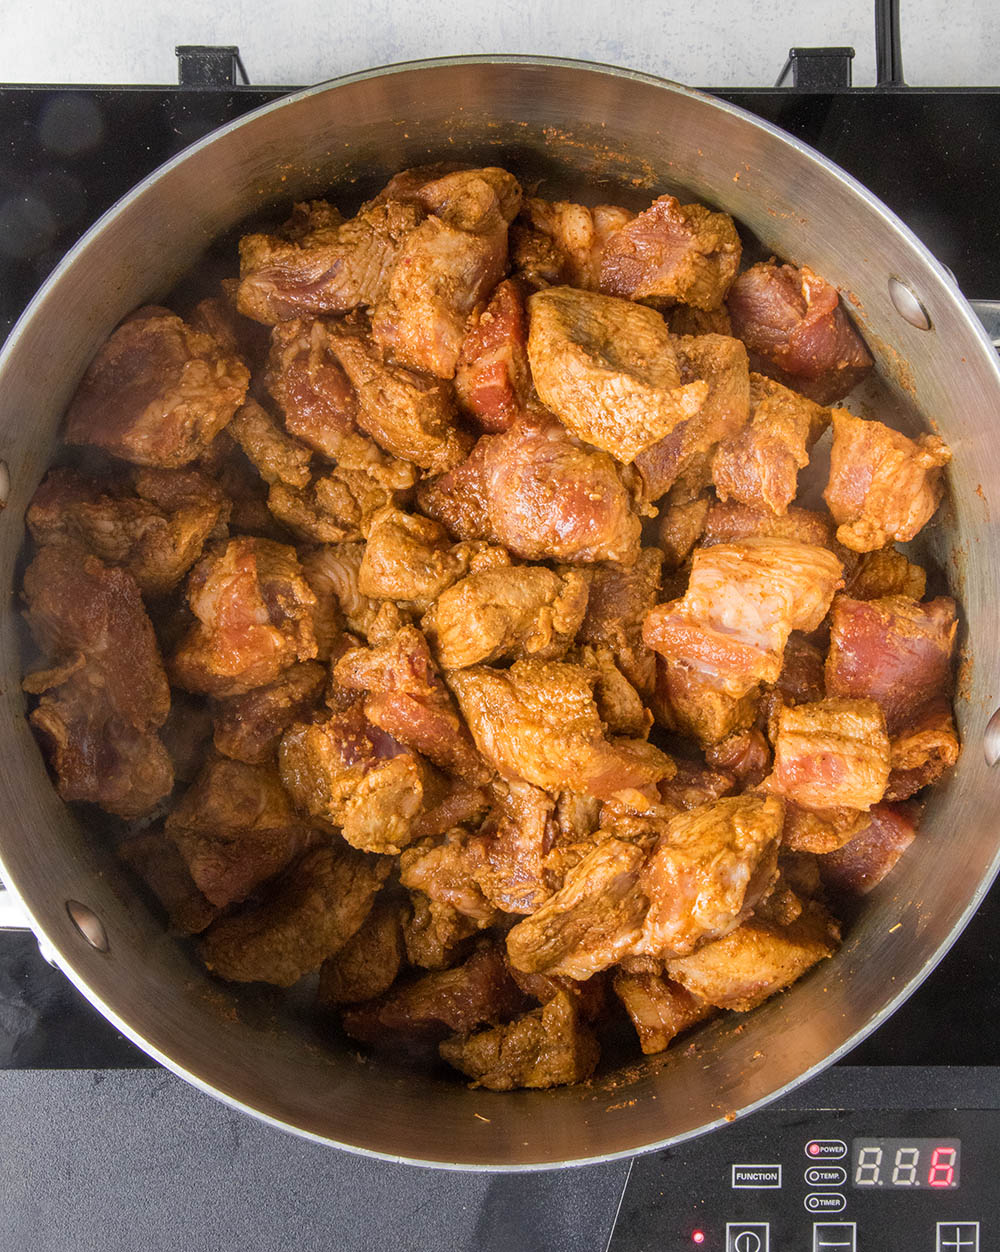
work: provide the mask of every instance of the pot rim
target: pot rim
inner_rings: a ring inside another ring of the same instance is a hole
[[[155,168],[101,215],[53,268],[11,330],[0,351],[0,377],[37,308],[77,260],[100,237],[117,215],[197,152],[277,109],[356,83],[387,76],[473,65],[557,68],[634,81],[689,98],[747,122],[774,137],[842,183],[917,253],[948,289],[970,330],[988,353],[1000,398],[1000,360],[987,332],[959,288],[952,272],[942,265],[907,225],[863,184],[811,146],[747,110],[695,88],[640,71],[580,59],[514,54],[476,54],[414,60],[384,65],[344,75],[283,95],[209,132]],[[628,1149],[573,1159],[515,1164],[450,1163],[387,1153],[329,1138],[258,1110],[194,1074],[148,1041],[89,987],[86,979],[41,926],[6,868],[0,838],[0,877],[21,905],[45,957],[60,969],[100,1013],[146,1054],[191,1085],[244,1114],[315,1143],[391,1163],[460,1171],[518,1173],[601,1164],[625,1159],[679,1144],[732,1123],[786,1096],[826,1070],[868,1037],[909,998],[936,968],[964,930],[1000,872],[1000,847],[953,927],[921,969],[851,1037],[812,1066],[763,1097],[692,1129]]]

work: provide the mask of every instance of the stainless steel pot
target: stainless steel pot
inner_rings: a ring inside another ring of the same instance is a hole
[[[0,361],[0,454],[9,469],[10,497],[0,523],[0,577],[6,593],[0,643],[0,875],[23,901],[40,942],[88,998],[142,1048],[189,1081],[254,1115],[321,1141],[393,1159],[465,1167],[520,1169],[607,1159],[678,1141],[756,1108],[834,1061],[890,1014],[941,958],[980,901],[998,866],[997,777],[986,762],[987,723],[1000,701],[1000,653],[997,648],[1000,372],[992,346],[947,273],[888,210],[836,167],[776,129],[725,103],[639,74],[561,61],[506,57],[420,63],[349,77],[281,100],[213,134],[158,170],[101,219],[48,280],[11,336]],[[111,857],[59,802],[24,718],[15,587],[25,508],[52,454],[64,409],[92,353],[126,311],[161,298],[213,240],[273,204],[334,189],[340,201],[402,168],[444,156],[509,165],[526,176],[546,177],[545,194],[594,189],[605,202],[678,190],[727,210],[776,254],[811,266],[843,290],[880,364],[872,404],[903,428],[933,424],[954,449],[951,505],[931,541],[959,596],[975,663],[963,670],[957,711],[965,748],[955,773],[931,798],[917,843],[851,922],[842,952],[748,1017],[731,1015],[706,1026],[692,1047],[612,1073],[580,1088],[498,1095],[399,1070],[319,1043],[296,1010],[257,991],[216,984],[163,928]],[[929,320],[929,330],[910,325],[892,300],[892,280],[910,289]],[[107,950],[92,944],[74,921],[81,903],[103,924]]]

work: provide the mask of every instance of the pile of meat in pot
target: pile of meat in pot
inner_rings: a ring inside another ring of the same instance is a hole
[[[348,221],[328,202],[301,204],[278,232],[242,238],[239,276],[181,315],[156,306],[137,310],[99,350],[70,406],[64,434],[75,460],[48,473],[27,513],[35,549],[23,583],[27,617],[40,657],[24,688],[38,698],[29,716],[63,797],[121,817],[121,853],[218,978],[289,986],[317,973],[318,1005],[331,1029],[391,1054],[426,1048],[478,1083],[495,1090],[572,1083],[592,1075],[602,1033],[630,1018],[646,1054],[720,1010],[749,1011],[837,949],[836,901],[877,885],[914,838],[918,791],[953,765],[959,751],[950,706],[955,603],[925,597],[925,572],[892,545],[913,539],[938,506],[948,448],[834,407],[873,365],[831,286],[811,271],[769,261],[740,271],[741,242],[729,216],[663,195],[642,213],[529,198],[502,168],[405,170]],[[811,447],[832,424],[829,480],[816,510],[795,503]]]

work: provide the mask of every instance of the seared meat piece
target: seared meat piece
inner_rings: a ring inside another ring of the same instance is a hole
[[[210,335],[228,354],[241,358],[253,372],[267,351],[267,330],[259,324],[242,316],[237,312],[236,303],[239,281],[235,278],[221,280],[220,294],[202,299],[193,309],[188,320],[192,329]]]
[[[920,714],[930,705],[949,693],[956,626],[955,603],[945,596],[922,604],[901,595],[865,602],[838,595],[832,608],[830,649],[826,664],[826,685],[829,696],[877,700],[884,712],[889,735],[895,739],[917,720]]]
[[[371,306],[383,297],[404,243],[425,215],[417,205],[391,202],[366,206],[352,219],[335,226],[329,218],[294,239],[265,234],[244,235],[240,242],[240,284],[237,303],[238,311],[260,322],[272,324],[304,316],[346,313],[360,305]]]
[[[775,746],[774,770],[765,786],[808,809],[844,808],[868,810],[882,798],[888,781],[890,748],[882,710],[874,700],[851,699],[829,699],[782,709],[778,715],[778,731]]]
[[[608,800],[623,790],[654,784],[673,775],[673,763],[660,750],[641,740],[606,738],[593,696],[594,676],[580,667],[560,662],[517,660],[507,672],[477,666],[447,675],[481,754],[508,780],[523,780],[548,790],[568,789]]]
[[[230,508],[221,490],[206,476],[195,470],[138,469],[131,475],[132,494],[124,482],[103,483],[84,477],[69,467],[51,470],[36,492],[26,514],[27,526],[38,544],[77,544],[110,565],[121,565],[130,571],[144,595],[159,596],[173,589],[198,558],[207,539],[224,535]]]
[[[198,458],[243,402],[249,382],[249,372],[240,359],[226,352],[211,336],[194,330],[168,310],[149,305],[128,317],[100,349],[87,369],[66,414],[65,440],[70,443],[95,445],[116,456],[140,465],[179,468]]]
[[[479,184],[494,199],[494,211],[472,229],[460,229],[435,216],[429,217],[412,232],[402,246],[384,298],[373,308],[372,335],[381,350],[403,365],[446,379],[453,377],[470,319],[484,304],[505,272],[507,255],[507,225],[496,208],[496,199],[486,183]]]
[[[389,900],[383,896],[378,898],[361,927],[336,955],[327,959],[321,966],[317,1000],[321,1006],[330,1007],[370,1000],[385,993],[394,982],[405,959],[401,922],[405,904],[400,900]]]
[[[718,799],[676,817],[668,823],[638,877],[638,890],[648,901],[640,938],[630,946],[631,953],[664,958],[686,955],[705,942],[727,933],[741,922],[776,878],[778,848],[783,827],[784,805],[779,798],[746,794]]]
[[[442,668],[450,670],[511,658],[532,656],[545,660],[563,657],[583,621],[587,603],[587,583],[581,574],[572,570],[560,575],[538,565],[486,569],[469,575],[441,593],[421,622]]]
[[[614,235],[605,245],[600,270],[600,289],[613,295],[654,303],[681,303],[707,310],[718,308],[725,298],[740,266],[741,243],[733,222],[727,214],[712,211],[700,204],[681,205],[673,196],[663,195]]]
[[[487,498],[486,462],[493,439],[485,437],[477,441],[466,460],[452,470],[436,478],[425,480],[418,489],[417,498],[420,509],[427,515],[445,526],[453,538],[465,541],[497,540],[491,524]]]
[[[707,492],[697,496],[693,500],[673,501],[670,493],[661,508],[657,529],[657,539],[665,557],[665,564],[669,570],[676,570],[683,564],[702,536],[707,518],[712,505],[712,496]]]
[[[411,965],[425,969],[440,970],[452,967],[468,950],[468,940],[478,932],[477,922],[461,914],[449,904],[431,900],[420,892],[410,892],[410,906],[403,920],[403,934],[407,960]]]
[[[370,857],[340,843],[310,850],[284,875],[264,902],[218,920],[207,930],[201,945],[201,956],[210,970],[226,980],[240,982],[261,981],[288,988],[338,952],[360,928],[371,909],[374,900],[390,870],[390,863],[383,858]]]
[[[612,965],[633,950],[640,939],[648,901],[637,885],[647,853],[643,846],[610,837],[599,842],[579,863],[570,869],[560,890],[510,931],[506,939],[510,963],[520,970],[584,979]]]
[[[264,479],[269,484],[284,483],[292,487],[303,488],[310,483],[312,451],[305,444],[287,434],[270,414],[254,400],[250,399],[237,412],[228,426],[228,433],[236,441]]]
[[[764,538],[793,539],[805,543],[823,547],[832,547],[833,529],[828,516],[792,505],[780,516],[766,508],[757,508],[731,500],[726,503],[714,503],[708,513],[702,538],[702,547],[718,543],[737,543],[747,538]]]
[[[855,600],[868,601],[893,596],[902,596],[918,601],[923,598],[926,588],[926,573],[920,566],[912,563],[903,553],[891,546],[861,554],[846,581],[845,595]]]
[[[676,1036],[712,1014],[712,1007],[697,999],[677,983],[654,973],[628,973],[621,970],[615,973],[613,983],[615,993],[623,1003],[635,1027],[643,1054],[661,1053]]]
[[[217,435],[207,451],[196,463],[198,470],[213,480],[221,490],[230,507],[230,533],[247,533],[280,540],[286,537],[267,508],[267,487],[252,464],[225,429]]]
[[[791,800],[786,800],[784,828],[782,838],[783,848],[799,853],[825,854],[840,848],[856,836],[866,825],[868,814],[863,810],[843,807],[817,808],[803,807]]]
[[[497,286],[485,310],[463,339],[455,373],[455,387],[459,405],[485,431],[498,432],[506,429],[526,413],[532,387],[527,355],[527,319],[523,284],[514,278],[502,282]]]
[[[485,863],[477,870],[476,881],[490,902],[506,913],[532,913],[551,895],[555,884],[546,864],[546,858],[559,834],[555,818],[555,803],[547,793],[526,783],[512,782],[505,785],[495,784],[496,802],[485,830],[484,845]]]
[[[211,747],[213,727],[212,712],[200,698],[196,698],[174,689],[171,693],[171,705],[166,720],[160,728],[159,734],[173,765],[175,782],[191,783],[200,771],[207,757],[211,755]]]
[[[694,336],[717,335],[730,337],[734,335],[728,311],[724,305],[708,310],[703,310],[690,305],[681,304],[672,306],[664,313],[671,331],[674,335]]]
[[[336,233],[344,220],[343,216],[337,208],[326,200],[314,200],[294,203],[290,216],[282,226],[280,232],[284,238],[299,241],[312,237],[328,235],[336,238]]]
[[[777,514],[784,514],[798,491],[797,472],[809,463],[809,450],[830,423],[830,411],[761,374],[750,373],[750,386],[752,417],[750,424],[733,437],[720,444],[712,463],[713,482],[722,501],[732,499],[755,508],[768,509]]]
[[[484,944],[461,965],[449,970],[436,971],[397,985],[380,999],[348,1009],[343,1013],[342,1024],[347,1035],[362,1042],[390,1048],[421,1039],[437,1041],[454,1031],[467,1031],[478,1025],[506,1020],[523,1006],[522,994],[510,976],[500,948],[493,944]]]
[[[396,493],[381,488],[359,470],[335,470],[330,473],[316,475],[305,489],[292,487],[280,482],[274,483],[269,490],[267,504],[272,514],[299,539],[331,544],[360,539],[369,513],[383,507],[394,499]],[[352,490],[352,486],[361,487],[360,497]]]
[[[216,749],[226,757],[253,765],[263,765],[274,761],[281,735],[295,722],[300,721],[318,703],[325,688],[327,675],[322,665],[312,661],[291,665],[275,682],[218,702],[214,715],[214,742]]]
[[[783,650],[792,630],[812,631],[820,624],[840,583],[841,564],[829,550],[791,540],[751,538],[736,544],[720,544],[695,550],[687,592],[682,600],[654,608],[646,618],[643,640],[667,659],[670,665],[683,666],[713,680],[716,689],[737,699],[750,692],[758,681],[774,682],[780,673]]]
[[[586,612],[578,636],[580,643],[609,647],[623,673],[642,695],[651,695],[655,682],[655,656],[642,640],[643,622],[659,597],[663,556],[656,548],[641,548],[634,564],[627,566],[610,562],[594,565],[586,571],[589,593]]]
[[[359,590],[366,597],[404,602],[419,612],[427,610],[441,594],[467,572],[473,551],[468,545],[452,546],[444,527],[430,519],[385,506],[371,518],[358,579]]]
[[[171,928],[182,934],[196,934],[204,930],[217,916],[218,910],[208,902],[195,885],[187,865],[174,843],[163,835],[162,831],[148,830],[123,842],[117,849],[119,857],[144,881],[166,910]]]
[[[357,425],[358,401],[334,351],[335,323],[318,319],[287,321],[274,326],[264,383],[281,411],[288,433],[330,459],[358,464],[368,459],[378,459],[378,450],[359,434]]]
[[[423,634],[414,626],[404,626],[387,641],[369,649],[360,648],[347,651],[335,665],[335,680],[343,689],[368,692],[364,707],[368,720],[399,742],[422,753],[439,766],[473,783],[484,783],[489,775],[456,708],[453,698],[441,679]]]
[[[679,758],[676,761],[676,773],[674,778],[659,785],[659,792],[665,806],[688,811],[709,803],[734,790],[735,781],[732,774]]]
[[[756,685],[742,696],[732,696],[719,686],[719,674],[709,665],[701,669],[695,644],[689,644],[675,657],[656,656],[655,688],[651,701],[651,709],[657,722],[673,732],[694,739],[705,749],[752,725],[757,714],[759,689]]]
[[[655,502],[674,484],[683,485],[689,498],[711,484],[711,459],[720,441],[732,438],[745,426],[750,414],[750,383],[746,349],[739,340],[719,334],[705,334],[697,336],[671,336],[683,385],[704,379],[708,386],[708,393],[700,410],[690,419],[677,425],[668,435],[637,456],[634,463],[641,477],[644,499]]]
[[[64,800],[91,802],[127,819],[145,814],[172,789],[174,770],[155,729],[163,724],[170,706],[170,694],[154,633],[132,574],[112,567],[70,545],[44,546],[26,571],[23,582],[27,622],[50,670],[31,673],[24,680],[25,691],[44,696],[28,718],[55,774],[59,793]]]
[[[652,715],[647,711],[639,694],[617,666],[613,652],[606,646],[583,645],[573,650],[570,659],[594,675],[594,698],[601,720],[611,735],[645,740],[653,724]]]
[[[528,300],[530,319],[528,354],[535,386],[541,400],[578,437],[628,463],[702,408],[710,387],[702,380],[683,384],[667,325],[656,311],[606,296],[561,286],[534,293]]]
[[[315,631],[319,647],[318,656],[326,660],[345,623],[351,631],[366,636],[378,610],[379,603],[362,594],[359,587],[360,569],[364,553],[364,543],[344,543],[320,546],[302,554],[302,573],[318,601],[314,614]]]
[[[754,265],[735,280],[727,301],[734,334],[746,344],[753,368],[781,382],[823,405],[841,400],[871,369],[874,361],[841,306],[837,290],[805,266],[798,269],[771,261]]]
[[[521,201],[521,187],[511,173],[499,167],[466,168],[458,164],[439,163],[407,169],[397,173],[380,193],[365,207],[391,201],[417,204],[456,228],[473,231],[494,229],[498,222],[509,223],[517,214]]]
[[[483,841],[461,829],[452,829],[441,840],[427,840],[404,850],[400,857],[400,883],[413,891],[419,891],[430,900],[448,905],[483,928],[493,925],[498,919],[497,910],[486,898],[477,883],[477,875],[485,860]]]
[[[874,889],[889,873],[912,842],[916,833],[915,815],[907,805],[880,804],[871,809],[870,819],[861,831],[842,847],[819,858],[819,869],[824,885],[836,892],[849,895],[864,895]]]
[[[800,633],[794,631],[790,636],[783,655],[781,672],[775,686],[784,704],[797,704],[819,701],[825,695],[824,664],[823,652]]]
[[[830,479],[823,496],[838,524],[837,539],[846,547],[861,553],[880,548],[890,541],[906,542],[914,538],[936,510],[944,490],[942,468],[951,459],[951,451],[937,435],[921,435],[916,442],[880,422],[862,419],[840,409],[834,411]]]
[[[795,981],[808,969],[820,960],[833,955],[840,943],[839,925],[821,905],[809,902],[795,923],[784,927],[752,918],[737,929],[691,954],[668,962],[667,974],[700,1000],[719,1008],[747,1012]]]
[[[341,334],[332,341],[332,348],[357,394],[357,423],[383,448],[394,456],[409,461],[433,473],[440,473],[457,466],[469,450],[471,440],[454,426],[455,411],[452,393],[445,383],[384,360],[373,344],[353,334]]]
[[[618,206],[599,205],[592,210],[582,205],[563,201],[551,202],[535,198],[524,200],[520,216],[510,228],[512,266],[535,285],[568,284],[576,288],[596,290],[599,284],[603,252],[608,241],[636,215]]]
[[[942,695],[928,704],[893,741],[891,747],[891,771],[885,794],[885,799],[897,801],[907,799],[925,786],[938,780],[957,760],[960,748],[954,724],[950,702],[946,695]]]
[[[760,730],[755,727],[739,731],[718,743],[707,748],[705,752],[706,762],[711,766],[732,775],[741,789],[748,790],[757,787],[771,771],[772,757],[768,741]]]
[[[187,584],[187,600],[197,620],[183,639],[169,664],[173,682],[187,690],[223,697],[241,694],[272,682],[294,662],[311,659],[318,652],[311,619],[317,601],[306,582],[293,549],[264,539],[239,538],[210,553],[194,568]]]
[[[560,992],[542,1007],[507,1025],[501,1025],[473,1034],[458,1035],[439,1044],[440,1056],[474,1081],[474,1085],[497,1091],[506,1091],[518,1088],[541,1089],[582,1081],[590,1077],[596,1067],[600,1052],[596,1037],[580,1020],[579,1010],[573,997],[565,992]]]
[[[209,762],[166,819],[165,832],[177,846],[188,867],[195,884],[210,903],[220,909],[241,901],[285,868],[316,839],[313,831],[296,815],[275,769],[224,759]]]

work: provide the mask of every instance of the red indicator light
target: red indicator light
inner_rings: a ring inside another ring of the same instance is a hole
[[[705,1233],[701,1230],[695,1230],[692,1234],[692,1241],[699,1246],[705,1242]]]
[[[819,1144],[815,1142],[809,1145],[809,1151],[811,1155],[815,1156],[820,1153],[820,1148]]]

